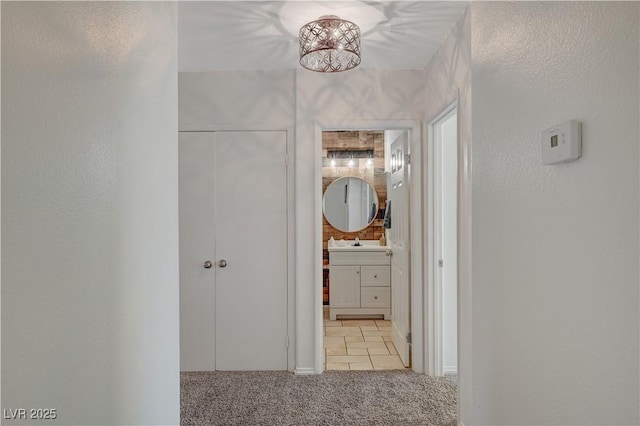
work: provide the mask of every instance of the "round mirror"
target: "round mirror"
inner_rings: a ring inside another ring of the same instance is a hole
[[[323,209],[324,215],[328,222],[335,228],[344,232],[356,232],[365,228],[371,224],[375,218],[377,214],[379,203],[377,193],[371,184],[361,178],[355,177],[343,177],[335,180],[329,185],[325,191],[323,199]]]

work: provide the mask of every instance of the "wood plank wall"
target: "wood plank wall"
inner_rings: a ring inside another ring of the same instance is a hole
[[[383,223],[384,211],[386,206],[387,192],[386,177],[384,171],[384,131],[324,131],[322,137],[323,161],[322,177],[323,194],[329,184],[338,178],[348,176],[360,177],[374,186],[379,199],[379,210],[375,220],[370,226],[359,232],[352,233],[339,231],[331,226],[323,216],[323,249],[327,249],[328,240],[333,236],[335,240],[352,240],[358,237],[363,240],[379,239],[384,233]],[[356,164],[352,167],[348,167],[348,160],[336,159],[336,166],[331,166],[327,153],[331,150],[374,150],[373,166],[368,166],[366,158],[355,160]]]

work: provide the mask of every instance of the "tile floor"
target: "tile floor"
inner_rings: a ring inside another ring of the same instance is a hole
[[[405,369],[391,340],[391,329],[390,321],[367,319],[352,320],[348,319],[333,321],[329,320],[328,307],[324,307],[324,370],[376,370]]]

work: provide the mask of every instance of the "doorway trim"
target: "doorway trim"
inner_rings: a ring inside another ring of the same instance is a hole
[[[323,372],[322,360],[323,344],[322,274],[322,149],[322,132],[342,130],[409,130],[409,146],[411,158],[410,179],[410,234],[416,237],[411,239],[410,250],[411,327],[412,339],[411,349],[412,370],[417,373],[425,373],[424,360],[425,354],[423,297],[424,279],[422,262],[423,258],[423,230],[422,153],[423,130],[421,120],[351,120],[346,122],[338,121],[314,122],[314,277],[315,357],[315,373],[319,374]]]
[[[295,225],[296,221],[295,212],[295,133],[294,128],[265,122],[247,123],[179,123],[179,132],[230,132],[237,131],[241,132],[262,131],[284,131],[286,135],[286,155],[287,213],[287,332],[287,371],[293,372],[295,368],[296,358],[295,350],[297,341],[296,336],[296,307],[295,276],[296,266]]]
[[[425,298],[426,346],[425,362],[427,374],[437,376],[443,375],[442,354],[443,348],[442,321],[443,303],[441,290],[436,284],[438,270],[436,264],[436,242],[437,236],[436,227],[438,220],[435,207],[439,189],[436,184],[436,172],[439,168],[436,164],[436,151],[435,128],[438,123],[453,112],[458,110],[458,100],[456,99],[440,112],[428,125],[426,150],[424,159],[425,165],[425,173],[424,198],[426,205],[426,222],[424,238],[425,248],[425,255],[424,262],[426,266],[425,276],[426,280]],[[459,234],[459,206],[456,221]],[[458,182],[457,191],[458,199],[460,194],[460,182]],[[459,119],[457,118],[455,127],[459,128]],[[458,320],[457,331],[459,337],[459,322]],[[459,146],[459,135],[457,142]]]

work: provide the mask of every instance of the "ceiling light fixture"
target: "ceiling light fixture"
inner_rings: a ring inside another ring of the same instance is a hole
[[[349,70],[359,65],[361,61],[360,52],[360,28],[355,24],[349,21],[343,20],[334,15],[325,15],[302,26],[299,31],[300,49],[300,64],[307,69],[319,72],[337,72]]]

